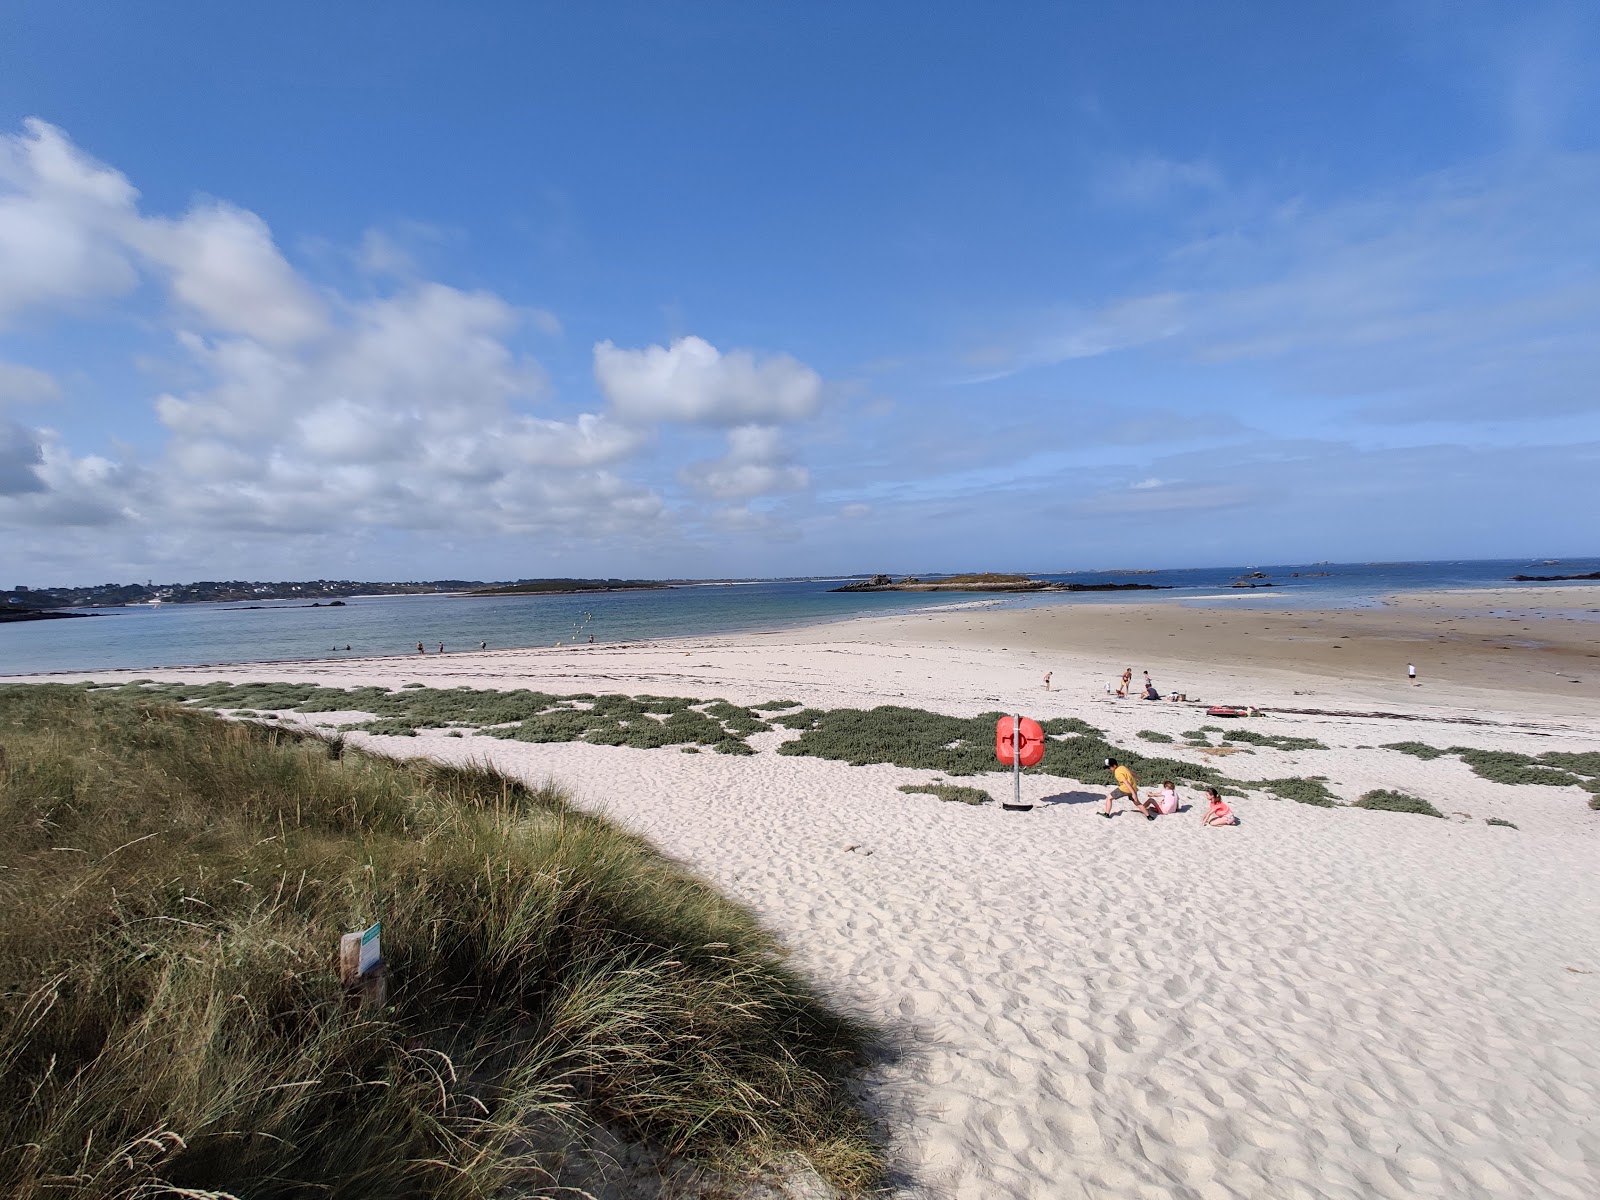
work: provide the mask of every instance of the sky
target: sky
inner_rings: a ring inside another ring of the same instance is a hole
[[[137,580],[771,576],[860,572],[1078,569],[1595,554],[1600,520],[1600,7],[1590,3],[901,3],[279,3],[263,5],[15,0],[0,8],[0,588]]]

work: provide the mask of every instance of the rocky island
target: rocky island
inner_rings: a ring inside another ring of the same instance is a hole
[[[1138,590],[1162,590],[1171,586],[1140,583],[1068,583],[1033,579],[1027,575],[983,573],[955,575],[926,580],[913,576],[907,576],[897,581],[890,576],[881,574],[831,589],[835,592],[865,592],[869,591],[1023,593],[1050,592],[1096,592]]]

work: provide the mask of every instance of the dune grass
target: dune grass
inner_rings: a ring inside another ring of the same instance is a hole
[[[602,1122],[619,1136],[722,1166],[751,1165],[797,1149],[845,1189],[875,1186],[882,1162],[846,1082],[870,1044],[871,1031],[831,1010],[782,961],[781,949],[750,915],[615,826],[484,768],[390,761],[279,728],[225,721],[148,696],[44,685],[0,688],[0,814],[8,835],[0,860],[0,1068],[0,1194],[22,1200],[164,1196],[467,1198],[547,1193],[557,1164],[536,1147]],[[342,997],[333,963],[339,935],[381,918],[391,1003],[357,1011]]]
[[[1172,744],[1175,739],[1171,736],[1160,732],[1148,730],[1142,730],[1137,733],[1139,739],[1158,744]]]
[[[1486,825],[1490,826],[1503,827],[1518,829],[1517,825],[1510,821],[1495,817],[1486,818]]]
[[[1427,801],[1401,792],[1385,789],[1377,789],[1365,793],[1355,803],[1356,808],[1425,815],[1441,818],[1445,815]]]

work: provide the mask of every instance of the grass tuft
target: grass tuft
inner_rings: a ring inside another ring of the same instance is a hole
[[[1164,744],[1173,744],[1174,738],[1169,735],[1155,731],[1147,730],[1140,730],[1137,735],[1140,739],[1153,743]]]
[[[1365,809],[1425,815],[1442,818],[1444,814],[1426,800],[1395,791],[1383,789],[1368,791],[1354,805]]]
[[[799,1150],[839,1186],[862,1190],[882,1180],[881,1158],[847,1082],[869,1046],[870,1031],[831,1010],[782,960],[782,948],[750,915],[621,829],[485,767],[399,762],[359,753],[289,728],[223,720],[138,693],[43,685],[0,688],[0,818],[8,832],[0,909],[0,1055],[8,1083],[0,1107],[0,1194],[22,1200],[207,1194],[472,1199],[552,1192],[555,1160],[531,1147],[602,1121],[624,1138],[721,1165],[756,1164]],[[381,918],[391,988],[388,1008],[355,1011],[343,1000],[333,963],[340,934]]]
[[[1486,824],[1490,826],[1506,827],[1514,829],[1519,829],[1517,825],[1509,821],[1496,817],[1486,818]]]

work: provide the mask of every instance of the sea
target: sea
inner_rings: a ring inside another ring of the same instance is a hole
[[[661,589],[584,594],[477,597],[447,594],[348,598],[343,606],[308,607],[306,601],[159,605],[73,610],[93,617],[0,624],[0,675],[297,661],[414,654],[419,641],[431,656],[442,643],[446,651],[522,648],[589,641],[612,644],[675,637],[772,631],[868,615],[981,603],[1008,606],[1115,603],[1225,604],[1257,608],[1374,606],[1390,593],[1504,585],[1512,574],[1580,574],[1600,570],[1600,558],[1431,562],[1273,564],[1166,570],[1116,570],[1034,574],[1036,578],[1082,583],[1142,583],[1159,585],[1165,590],[996,597],[977,594],[836,592],[843,579],[692,583]],[[1561,614],[1600,622],[1600,582],[1595,582],[1595,601]],[[1527,583],[1526,611],[1545,611],[1538,592],[1555,584]],[[1244,576],[1274,586],[1241,589],[1230,586]]]

